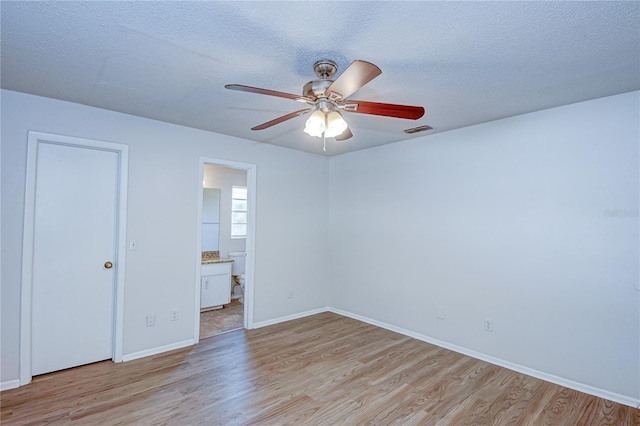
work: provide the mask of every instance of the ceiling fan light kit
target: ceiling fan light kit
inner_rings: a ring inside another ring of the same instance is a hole
[[[325,141],[324,151],[326,151],[326,137],[335,138],[340,141],[348,139],[353,136],[340,111],[374,115],[415,120],[425,115],[423,107],[350,100],[346,99],[373,79],[380,75],[382,71],[374,64],[360,60],[353,61],[350,65],[336,80],[332,80],[338,69],[334,61],[324,59],[316,62],[313,67],[318,79],[310,81],[303,86],[302,96],[276,91],[237,84],[224,85],[227,89],[267,95],[289,99],[308,104],[310,108],[290,113],[254,127],[251,130],[263,130],[272,126],[296,117],[310,113],[309,117],[305,124],[304,132],[314,137],[323,137]]]
[[[315,110],[306,122],[304,132],[314,137],[320,137],[325,131],[326,126],[325,121],[325,117],[323,113],[319,110]]]
[[[314,137],[335,137],[343,133],[348,127],[347,123],[337,109],[338,107],[334,102],[324,99],[320,99],[314,107],[310,117],[306,122],[304,132]]]
[[[327,122],[326,127],[325,133],[326,137],[334,137],[340,135],[347,129],[348,125],[339,112],[334,110],[328,113],[326,117]]]

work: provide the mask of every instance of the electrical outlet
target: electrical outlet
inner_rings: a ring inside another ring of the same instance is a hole
[[[147,315],[146,318],[146,325],[147,327],[151,327],[155,326],[155,314],[151,314],[153,315]]]
[[[175,308],[171,310],[170,317],[171,321],[175,321],[178,320],[179,316],[178,313],[178,309],[175,309]]]
[[[292,289],[289,289],[287,293],[287,297],[291,299],[291,297],[292,299],[294,294]]]
[[[493,320],[488,318],[485,318],[484,323],[484,327],[485,331],[493,332],[494,330]]]
[[[445,307],[443,306],[438,306],[437,309],[437,318],[440,319],[445,319]]]

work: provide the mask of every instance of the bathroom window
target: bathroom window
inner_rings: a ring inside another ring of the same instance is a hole
[[[232,209],[231,232],[231,238],[246,238],[247,230],[247,188],[242,186],[232,186]]]

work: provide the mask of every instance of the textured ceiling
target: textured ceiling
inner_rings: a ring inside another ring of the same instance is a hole
[[[327,140],[329,156],[543,109],[640,89],[640,2],[634,2],[241,2],[1,2],[1,88],[80,103],[320,154],[322,142],[303,133],[305,117],[299,117],[262,131],[250,131],[251,127],[301,108],[301,104],[290,100],[223,89],[225,84],[236,83],[299,94],[305,82],[314,79],[312,64],[326,57],[337,62],[341,73],[355,58],[375,63],[384,73],[353,95],[361,100],[425,106],[426,115],[417,121],[344,113],[355,137],[343,142]],[[401,130],[427,124],[435,130],[408,136]]]

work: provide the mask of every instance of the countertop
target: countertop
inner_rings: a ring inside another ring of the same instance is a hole
[[[214,259],[209,259],[201,261],[202,265],[212,264],[223,263],[231,263],[235,261],[233,259],[225,258],[216,258]]]

